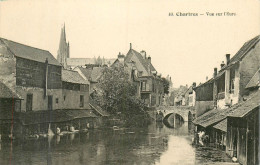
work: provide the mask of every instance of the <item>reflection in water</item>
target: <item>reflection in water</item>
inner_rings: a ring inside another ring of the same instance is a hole
[[[95,164],[99,165],[118,164],[136,165],[149,164],[163,165],[172,164],[201,164],[202,162],[225,161],[226,159],[222,152],[213,149],[209,149],[205,152],[200,148],[194,148],[191,144],[191,137],[188,130],[188,123],[185,122],[178,126],[176,124],[174,129],[166,127],[162,122],[155,122],[147,128],[138,128],[118,130],[114,131],[113,129],[95,130],[91,130],[87,133],[65,135],[63,136],[54,136],[51,138],[43,138],[21,141],[17,140],[13,141],[12,150],[10,148],[11,144],[7,141],[2,141],[0,144],[1,148],[0,153],[0,164],[9,164],[10,152],[12,155],[11,160],[11,164],[19,165],[23,164],[30,165],[34,164],[67,165]],[[213,159],[212,155],[218,155],[217,159]],[[207,154],[210,153],[211,157]]]

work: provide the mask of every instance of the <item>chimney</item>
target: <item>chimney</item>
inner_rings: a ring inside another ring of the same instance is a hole
[[[226,64],[228,65],[230,61],[230,54],[226,54]]]
[[[206,76],[206,82],[208,80],[208,76]]]
[[[150,56],[147,58],[149,63],[151,63],[151,57]]]
[[[118,57],[118,59],[120,63],[124,63],[124,60],[125,56],[119,52]]]
[[[221,66],[221,70],[225,65],[224,61],[223,60],[220,66]]]
[[[213,75],[214,79],[217,75],[217,68],[214,68],[214,77]]]
[[[143,57],[145,60],[146,58],[146,53],[143,49],[140,53]]]
[[[196,82],[193,82],[192,87],[195,88],[196,86]]]
[[[132,48],[132,43],[130,43],[130,51]]]

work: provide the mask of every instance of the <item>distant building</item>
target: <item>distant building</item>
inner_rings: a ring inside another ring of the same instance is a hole
[[[102,60],[100,56],[97,58],[70,58],[70,47],[69,42],[66,41],[66,38],[65,25],[64,25],[61,30],[61,33],[59,47],[57,54],[57,59],[60,64],[65,68],[74,68],[78,66],[84,66],[89,64],[102,66],[107,65],[105,66],[109,66],[116,60],[114,59],[105,59],[103,56]]]
[[[114,61],[116,60],[114,59],[107,59],[103,58],[101,59],[100,57],[96,58],[95,57],[93,58],[68,58],[67,61],[67,66],[71,68],[74,68],[78,66],[92,65],[105,66],[111,66]]]

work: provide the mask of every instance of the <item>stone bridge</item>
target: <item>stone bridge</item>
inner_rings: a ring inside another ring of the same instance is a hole
[[[185,122],[187,121],[191,121],[193,117],[194,113],[195,115],[195,111],[194,107],[186,106],[159,106],[161,107],[156,107],[156,111],[155,109],[154,113],[158,112],[162,112],[164,117],[164,118],[168,117],[172,114],[177,114],[181,116]],[[154,115],[153,113],[152,117],[153,115],[155,120],[156,118],[156,114]]]

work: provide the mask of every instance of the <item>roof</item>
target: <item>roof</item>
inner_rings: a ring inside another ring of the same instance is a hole
[[[205,82],[201,84],[200,84],[194,88],[193,88],[195,91],[199,88],[205,85],[210,84],[214,82],[214,78],[212,78],[210,79]]]
[[[246,86],[246,88],[259,87],[260,83],[260,69],[258,69],[258,70],[249,82]]]
[[[227,132],[227,119],[225,119],[221,121],[212,127],[214,127],[214,128],[222,131]]]
[[[257,91],[257,92],[253,94],[245,101],[238,103],[227,109],[214,109],[207,112],[195,119],[193,122],[196,125],[200,125],[204,127],[205,128],[214,124],[224,119],[228,116],[237,117],[242,117],[254,109],[259,106],[260,95],[260,91]]]
[[[250,40],[245,43],[239,50],[230,60],[229,64],[223,67],[222,70],[236,63],[242,59],[248,52],[249,51],[259,42],[260,38],[259,34],[258,36],[257,36]]]
[[[235,117],[243,117],[245,116],[253,110],[259,107],[260,107],[260,92],[259,90],[255,93],[242,104],[240,105],[242,106],[237,107],[235,110],[228,114],[228,116]]]
[[[44,50],[21,44],[16,42],[1,38],[0,39],[5,45],[8,49],[14,56],[18,57],[35,61],[43,63],[45,63],[46,59],[47,57],[48,59],[48,63],[54,65],[61,66],[61,65],[54,57],[49,51]]]
[[[252,39],[246,42],[240,49],[230,60],[229,64],[224,66],[221,70],[216,76],[217,77],[212,78],[204,83],[194,88],[195,90],[200,87],[207,84],[211,83],[215,80],[219,78],[225,73],[225,69],[230,66],[236,63],[244,57],[249,50],[251,50],[252,47],[253,49],[255,45],[259,42],[260,38],[260,36],[257,36]]]
[[[12,90],[2,82],[0,80],[0,92],[1,90],[0,94],[0,98],[11,98],[18,99],[22,99],[22,97],[18,95],[15,91]]]
[[[84,75],[85,75],[88,80],[94,82],[98,82],[98,80],[101,76],[103,71],[103,68],[102,67],[98,67],[88,68],[79,67],[79,68]]]
[[[89,98],[89,105],[98,113],[102,116],[110,116],[110,114],[106,111],[101,108],[92,98]]]
[[[150,67],[150,71],[156,71],[156,70],[152,64],[149,64],[148,60],[144,59],[142,55],[140,53],[133,49],[130,49],[127,54],[125,58],[125,62],[127,63],[131,62],[131,58],[134,54],[135,55],[146,70],[148,72],[149,67]]]
[[[63,69],[62,72],[62,81],[67,82],[78,84],[88,84],[88,81],[84,80],[84,78],[80,76],[80,75],[77,71],[67,70]]]
[[[21,121],[23,125],[34,124],[44,123],[51,122],[64,122],[76,119],[91,117],[98,117],[90,110],[50,110],[52,111],[47,110],[43,110],[41,111],[33,111],[19,114],[19,118]]]

